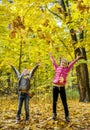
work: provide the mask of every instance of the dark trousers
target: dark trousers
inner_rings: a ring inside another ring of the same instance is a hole
[[[53,88],[53,113],[57,114],[56,113],[56,108],[58,97],[59,93],[60,94],[61,100],[64,108],[65,116],[66,118],[69,114],[67,102],[66,96],[65,87],[63,86],[59,88],[55,86]]]
[[[24,104],[26,117],[26,120],[30,119],[29,118],[29,94],[27,93],[20,93],[18,103],[18,107],[17,116],[15,117],[20,118],[22,108],[23,102]]]

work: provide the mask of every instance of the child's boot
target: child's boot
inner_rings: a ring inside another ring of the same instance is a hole
[[[68,115],[66,118],[65,116],[66,122],[70,122],[70,119]]]
[[[55,120],[56,119],[56,115],[58,114],[54,113],[53,112],[52,119]]]
[[[21,120],[20,117],[17,117],[16,120],[16,124],[20,123]]]

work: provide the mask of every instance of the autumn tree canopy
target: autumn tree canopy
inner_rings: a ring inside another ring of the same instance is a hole
[[[36,75],[38,77],[37,86],[45,85],[46,86],[51,85],[52,80],[54,73],[51,63],[49,55],[49,52],[52,52],[55,57],[57,61],[58,64],[59,62],[59,58],[62,57],[67,57],[67,58],[69,62],[75,58],[74,54],[74,50],[81,47],[84,47],[86,51],[87,57],[87,61],[85,60],[80,61],[88,64],[88,70],[90,70],[89,64],[90,64],[90,31],[90,20],[89,22],[90,11],[89,6],[90,4],[88,0],[72,0],[74,1],[68,0],[64,1],[67,6],[67,8],[62,8],[61,4],[59,0],[44,0],[46,1],[38,0],[40,1],[34,0],[27,0],[23,1],[15,0],[9,0],[11,1],[4,0],[0,5],[0,16],[1,14],[0,21],[0,64],[1,82],[6,81],[8,77],[6,73],[12,73],[9,64],[13,64],[15,67],[21,71],[24,67],[31,69],[37,62],[41,62],[41,66]],[[74,31],[72,32],[72,36],[73,36],[75,32],[77,35],[78,41],[75,45],[71,38],[70,31],[73,27]],[[82,30],[84,30],[84,39],[79,39],[79,35]],[[79,64],[78,62],[76,66]],[[75,83],[77,82],[75,79]],[[74,74],[76,74],[75,71]]]

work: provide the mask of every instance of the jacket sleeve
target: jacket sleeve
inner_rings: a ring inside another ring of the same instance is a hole
[[[10,65],[12,69],[15,73],[18,79],[19,77],[20,79],[21,74],[19,72],[14,66]]]
[[[53,56],[50,56],[50,58],[54,66],[55,71],[56,70],[58,66],[55,61]]]
[[[79,59],[76,59],[72,61],[68,66],[68,71],[70,71],[74,65]]]
[[[39,66],[39,64],[37,63],[32,70],[29,75],[29,79],[31,79],[35,72]]]

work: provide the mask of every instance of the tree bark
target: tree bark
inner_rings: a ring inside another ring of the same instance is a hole
[[[19,72],[21,72],[21,65],[22,53],[22,40],[20,44],[20,48],[19,61]]]
[[[86,63],[82,63],[78,66],[77,66],[76,70],[77,74],[78,85],[80,98],[79,101],[85,102],[89,102],[90,100],[90,93],[89,82],[89,78],[87,64]],[[79,55],[83,56],[86,61],[86,53],[85,48],[77,48],[75,51],[75,56],[79,54]]]
[[[77,75],[78,85],[80,97],[80,101],[85,102],[89,102],[90,100],[90,92],[89,81],[88,68],[86,63],[81,63],[76,69]],[[87,60],[85,48],[77,48],[75,49],[74,47],[75,51],[75,58],[78,54],[78,56],[83,56],[85,60]],[[68,14],[69,17],[70,16],[72,15],[68,12],[66,13],[67,10],[66,10],[68,6],[68,0],[66,2],[66,4],[64,0],[60,0],[60,5],[61,5],[63,10],[64,10],[65,13],[64,13],[65,18],[66,17],[68,16],[67,15],[65,15],[66,14]],[[73,47],[78,42],[76,33],[73,28],[70,30],[70,34],[72,39]],[[81,33],[80,31],[79,38],[79,40],[82,42],[84,38],[84,31],[83,29]]]

